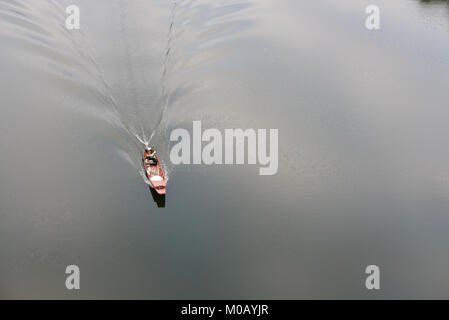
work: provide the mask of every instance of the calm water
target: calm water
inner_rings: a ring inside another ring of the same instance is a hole
[[[449,104],[449,1],[376,0],[381,9],[381,31],[369,32],[364,28],[366,6],[373,1],[328,0],[168,1],[74,0],[81,10],[81,31],[65,30],[65,7],[73,1],[0,0],[0,149],[0,298],[255,298],[449,298]],[[276,176],[259,176],[257,165],[223,166],[172,166],[169,160],[169,134],[175,127],[191,129],[193,120],[201,120],[204,128],[279,128],[279,170]],[[141,172],[140,153],[143,146],[137,137],[149,140],[157,147],[170,178],[164,207],[158,207]],[[364,289],[364,269],[369,263],[381,267],[381,290],[374,293]],[[81,291],[65,290],[65,267],[73,263],[81,268]]]

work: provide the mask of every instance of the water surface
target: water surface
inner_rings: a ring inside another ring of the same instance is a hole
[[[167,1],[75,0],[81,11],[81,31],[68,31],[64,26],[66,1],[0,1],[0,93],[1,99],[0,136],[0,298],[176,298],[191,299],[407,298],[449,298],[448,214],[449,210],[449,109],[449,6],[447,1],[377,0],[381,13],[381,30],[372,32],[364,29],[365,9],[370,1],[293,0]],[[201,120],[204,128],[279,128],[279,172],[274,176],[258,176],[258,166],[172,166],[169,159],[169,133],[179,126],[191,130],[193,120]],[[140,158],[142,142],[152,139],[170,176],[164,209],[157,206],[142,175]],[[374,293],[364,289],[364,267],[374,263],[382,269],[381,290]],[[65,290],[65,266],[75,264],[81,268],[81,291]]]

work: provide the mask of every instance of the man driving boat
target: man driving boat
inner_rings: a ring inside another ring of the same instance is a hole
[[[145,149],[146,155],[146,161],[147,159],[150,163],[151,164],[157,164],[157,160],[155,156],[155,153],[154,148],[150,147],[146,147]]]

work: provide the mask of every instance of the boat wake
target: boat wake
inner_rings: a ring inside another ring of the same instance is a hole
[[[186,119],[190,115],[195,114],[193,107],[205,105],[198,93],[204,93],[215,79],[203,68],[225,50],[222,44],[231,32],[241,31],[245,23],[235,15],[249,5],[240,1],[217,2],[177,0],[136,3],[122,0],[108,2],[108,19],[104,19],[103,3],[98,4],[88,0],[77,0],[76,4],[83,8],[90,8],[91,16],[81,21],[81,30],[67,30],[61,17],[66,17],[65,8],[74,2],[69,0],[15,1],[0,0],[1,35],[7,45],[1,50],[3,55],[14,55],[10,48],[20,48],[23,54],[20,58],[31,71],[47,77],[61,93],[61,106],[68,106],[79,113],[96,117],[114,128],[113,143],[129,155],[128,159],[147,183],[142,167],[142,151],[145,146],[155,146],[168,179],[172,170],[169,158],[168,132],[173,126],[180,127],[180,118]],[[205,120],[206,114],[200,109],[197,119]],[[191,100],[192,96],[201,100]]]

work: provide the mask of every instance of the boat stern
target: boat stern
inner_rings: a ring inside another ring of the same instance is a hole
[[[152,183],[152,185],[156,192],[161,195],[165,195],[166,193],[166,181],[164,180],[160,180],[162,181],[151,181]]]

